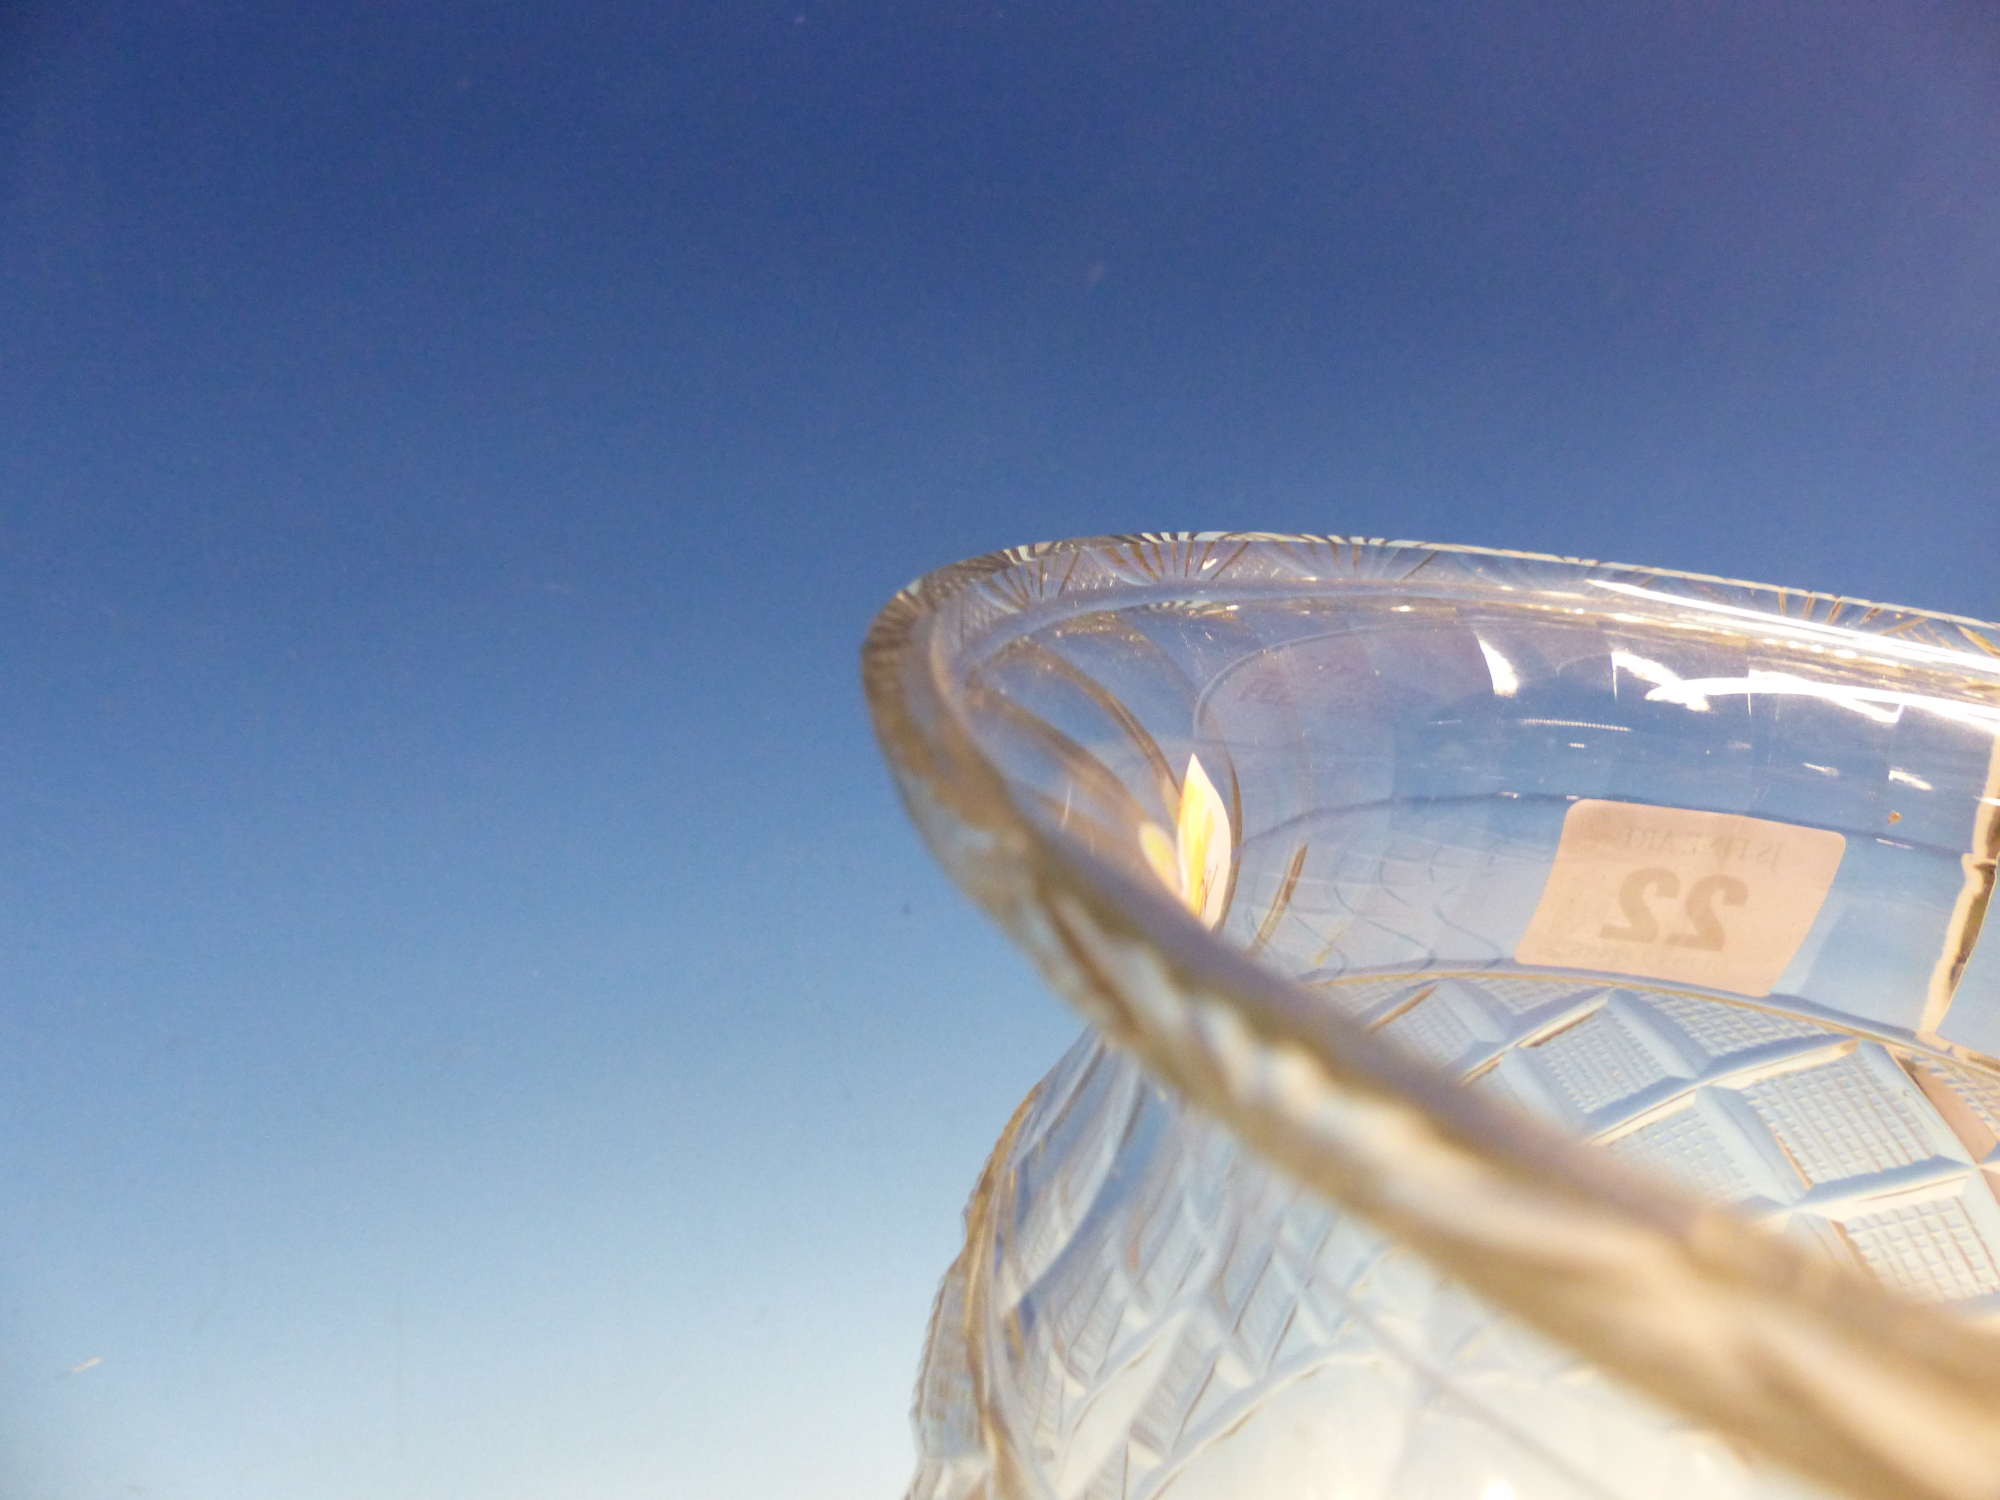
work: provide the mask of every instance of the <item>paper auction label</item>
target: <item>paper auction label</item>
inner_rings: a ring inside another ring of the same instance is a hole
[[[1845,839],[1839,833],[1742,816],[1601,800],[1578,800],[1569,809],[1545,890],[1514,955],[1520,964],[1597,970],[1724,990],[1748,997],[1766,996],[1792,959],[1820,911],[1845,851]]]

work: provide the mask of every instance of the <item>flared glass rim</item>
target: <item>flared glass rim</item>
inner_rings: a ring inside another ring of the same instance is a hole
[[[1821,635],[1832,630],[1872,639],[1895,658],[1943,663],[2000,681],[2000,621],[1699,572],[1472,545],[1334,535],[1217,531],[1111,534],[1034,543],[989,552],[930,571],[905,586],[879,614],[869,634],[870,651],[915,627],[922,615],[938,616],[979,586],[1007,574],[1012,587],[988,591],[980,624],[1008,615],[1037,615],[1102,608],[1104,592],[1176,592],[1178,588],[1317,587],[1423,581],[1425,587],[1469,589],[1500,604],[1528,589],[1597,587],[1606,608],[1623,599],[1657,608],[1684,608],[1713,620]],[[1098,558],[1111,565],[1096,576],[1079,575],[1079,563]],[[1246,578],[1242,559],[1254,553],[1268,565]]]

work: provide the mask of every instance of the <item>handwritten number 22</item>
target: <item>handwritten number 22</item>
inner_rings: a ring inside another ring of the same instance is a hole
[[[1728,874],[1710,874],[1694,882],[1688,889],[1682,907],[1692,931],[1672,933],[1665,938],[1667,944],[1706,950],[1721,950],[1726,937],[1714,905],[1741,906],[1747,901],[1748,889],[1742,880]],[[1621,885],[1618,898],[1625,924],[1607,924],[1600,930],[1602,938],[1633,942],[1659,942],[1661,929],[1650,902],[1655,897],[1670,899],[1681,893],[1679,878],[1670,870],[1656,867],[1636,870]]]

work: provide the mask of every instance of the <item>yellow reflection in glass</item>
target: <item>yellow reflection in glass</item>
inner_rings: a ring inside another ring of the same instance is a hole
[[[1233,839],[1227,808],[1197,757],[1191,755],[1182,783],[1174,837],[1150,822],[1140,825],[1140,844],[1151,867],[1167,887],[1176,893],[1205,926],[1215,926],[1223,916]]]

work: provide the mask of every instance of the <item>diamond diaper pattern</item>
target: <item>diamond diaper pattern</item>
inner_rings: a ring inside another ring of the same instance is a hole
[[[2000,1274],[1989,1237],[1975,1223],[1961,1194],[1905,1204],[1847,1221],[1842,1227],[1847,1240],[1888,1285],[1911,1295],[1938,1300],[1971,1300],[2000,1290]]]
[[[1741,1091],[1807,1185],[1816,1186],[1884,1172],[1945,1154],[1958,1154],[1963,1150],[1903,1078],[1901,1088],[1883,1079],[1868,1065],[1882,1050],[1871,1046],[1868,1056],[1856,1052],[1750,1084]]]
[[[1587,1116],[1634,1095],[1667,1076],[1667,1069],[1616,1014],[1603,1008],[1533,1045],[1541,1070],[1576,1112]]]
[[[932,1358],[969,1362],[1003,1442],[1050,1500],[1226,1500],[1260,1491],[1258,1461],[1304,1465],[1348,1500],[1486,1500],[1501,1479],[1555,1500],[1803,1500],[1797,1484],[1754,1469],[1482,1305],[1348,1215],[1302,1194],[1146,1082],[1133,1065],[1086,1038],[1043,1085],[994,1180],[988,1238],[968,1244],[996,1294],[981,1305],[963,1260],[940,1303],[940,1320],[960,1319],[954,1344],[934,1329]],[[1581,1132],[1640,1165],[1827,1247],[1901,1292],[1956,1304],[1977,1317],[2000,1313],[2000,1212],[1986,1167],[2000,1165],[2000,1080],[1956,1062],[1756,1006],[1635,985],[1461,973],[1323,986],[1329,1001],[1414,1053]],[[968,1459],[967,1385],[927,1373],[916,1414],[925,1458],[910,1500],[1011,1500],[990,1465]],[[1315,1432],[1345,1435],[1322,1451]]]

